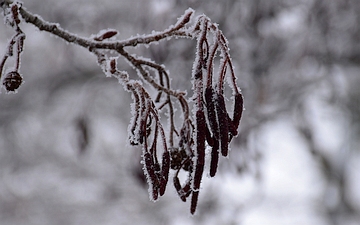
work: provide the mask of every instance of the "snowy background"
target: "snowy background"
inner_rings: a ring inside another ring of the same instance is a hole
[[[179,0],[87,1],[28,0],[23,3],[29,11],[39,14],[46,20],[59,23],[64,28],[79,35],[88,37],[106,28],[114,28],[120,32],[119,39],[167,28],[189,7],[195,9],[197,15],[204,13],[217,22],[230,43],[231,53],[245,101],[246,110],[240,126],[240,135],[233,141],[229,159],[221,158],[219,173],[215,178],[204,177],[197,215],[190,216],[188,203],[182,203],[171,184],[165,195],[156,203],[150,202],[140,164],[140,148],[129,146],[126,133],[130,117],[130,96],[115,79],[106,78],[96,63],[96,58],[81,47],[67,44],[58,38],[40,31],[30,24],[20,24],[26,36],[21,69],[25,81],[16,94],[6,94],[3,88],[0,97],[0,225],[83,224],[228,224],[259,225],[274,224],[325,225],[329,224],[354,225],[360,224],[360,18],[360,2],[355,0],[290,0],[237,0],[219,1]],[[172,40],[146,48],[139,47],[133,51],[165,65],[171,74],[173,87],[190,91],[190,74],[195,52],[193,40]],[[12,29],[0,23],[0,54],[5,53],[7,44],[13,33]],[[86,152],[79,151],[79,120],[86,125],[89,137]],[[131,76],[137,76],[126,63],[119,59],[120,67],[129,71]]]

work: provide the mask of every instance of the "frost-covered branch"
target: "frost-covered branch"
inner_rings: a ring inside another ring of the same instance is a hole
[[[197,17],[194,23],[190,25],[194,11],[188,8],[176,23],[163,31],[134,37],[126,40],[113,40],[118,32],[114,30],[104,30],[87,38],[81,37],[62,28],[59,24],[47,22],[38,15],[33,14],[26,10],[20,3],[4,0],[0,3],[4,10],[5,22],[16,31],[9,44],[8,48],[0,64],[1,74],[8,58],[15,56],[14,70],[7,74],[3,80],[3,85],[8,92],[15,91],[21,84],[22,78],[19,72],[20,66],[20,56],[23,49],[25,35],[20,28],[21,21],[32,24],[42,31],[48,32],[59,37],[65,41],[84,47],[97,57],[98,64],[107,76],[117,78],[126,90],[130,92],[133,99],[132,110],[133,117],[130,122],[128,132],[130,145],[142,145],[142,161],[149,186],[149,193],[151,200],[155,201],[166,192],[170,169],[176,170],[173,179],[174,186],[183,202],[191,195],[191,205],[190,210],[193,215],[196,210],[201,183],[205,167],[205,150],[207,145],[211,148],[210,177],[216,175],[220,154],[226,158],[229,153],[229,144],[237,132],[243,109],[243,100],[241,92],[236,82],[236,78],[229,51],[228,43],[224,35],[210,19],[204,15]],[[126,48],[138,45],[146,45],[173,38],[195,38],[197,45],[191,78],[191,82],[194,96],[187,97],[185,91],[175,90],[171,87],[170,72],[166,70],[164,66],[143,57],[130,54]],[[121,71],[117,65],[118,58],[122,58],[130,63],[140,79],[130,79],[127,71]],[[224,93],[225,88],[230,88],[233,98],[233,116],[229,115],[226,99]],[[160,117],[160,113],[164,108],[168,108],[168,122],[163,122]],[[157,91],[157,96],[152,96],[142,83],[148,84]],[[186,181],[181,184],[178,174],[182,170],[188,174]],[[182,117],[175,116],[176,106],[181,108]],[[175,118],[182,118],[180,125],[176,125]],[[195,101],[194,108],[190,109],[191,101]],[[215,67],[219,61],[219,68]]]
[[[139,44],[150,44],[154,42],[157,42],[165,38],[178,36],[179,37],[191,37],[191,34],[181,30],[189,21],[192,14],[192,10],[187,11],[185,15],[180,19],[176,25],[169,28],[161,32],[154,32],[153,34],[134,37],[126,40],[120,41],[110,41],[102,42],[96,41],[96,38],[87,38],[81,37],[64,29],[57,23],[51,23],[44,20],[41,16],[28,12],[25,8],[21,7],[19,10],[20,15],[21,15],[25,22],[33,24],[37,27],[42,31],[46,31],[51,33],[61,38],[70,43],[76,44],[86,48],[107,49],[118,50],[130,46],[135,46]]]

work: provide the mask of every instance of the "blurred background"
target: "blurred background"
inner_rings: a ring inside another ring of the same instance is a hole
[[[196,216],[190,216],[188,203],[182,203],[170,182],[164,196],[156,203],[150,202],[140,162],[141,148],[128,145],[127,130],[131,114],[130,109],[131,97],[115,79],[105,77],[96,63],[96,58],[85,49],[65,42],[28,24],[20,24],[26,35],[25,50],[22,56],[21,72],[25,81],[16,94],[7,94],[3,88],[0,97],[0,225],[35,224],[71,225],[76,224],[227,224],[256,225],[272,224],[331,225],[360,225],[360,2],[356,0],[229,0],[225,1],[175,0],[86,1],[26,0],[23,4],[29,11],[40,15],[46,20],[59,23],[65,30],[87,37],[109,27],[118,30],[120,39],[167,28],[189,7],[196,9],[196,16],[204,13],[217,23],[229,41],[238,81],[245,99],[245,111],[240,126],[240,134],[232,143],[230,157],[221,159],[219,172],[215,178],[204,177]],[[166,66],[172,76],[172,86],[181,90],[191,90],[190,80],[195,42],[191,40],[171,40],[147,47],[138,47],[135,52]],[[12,29],[0,23],[0,53],[5,54],[8,41],[13,35]],[[135,77],[136,73],[120,58],[119,67]]]

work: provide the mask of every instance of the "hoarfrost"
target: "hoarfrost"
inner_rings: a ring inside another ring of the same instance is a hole
[[[149,34],[132,36],[126,40],[116,41],[115,37],[119,32],[109,28],[101,30],[87,38],[83,38],[69,32],[56,23],[48,23],[36,14],[34,23],[40,30],[44,30],[66,41],[86,48],[97,56],[97,61],[106,77],[115,77],[131,95],[133,101],[130,106],[131,112],[131,119],[127,129],[130,145],[142,145],[142,159],[143,169],[149,188],[149,196],[152,201],[156,201],[165,192],[170,168],[174,162],[170,155],[174,151],[181,152],[180,161],[175,167],[179,168],[174,176],[178,176],[181,169],[188,177],[185,186],[174,184],[182,200],[187,199],[191,194],[191,214],[195,213],[204,170],[207,159],[206,155],[214,144],[215,132],[209,130],[209,119],[207,114],[209,110],[214,110],[216,123],[224,122],[224,127],[220,127],[224,133],[222,137],[228,137],[228,126],[233,126],[227,119],[227,111],[222,90],[223,78],[227,78],[227,83],[231,84],[233,70],[226,40],[218,29],[218,25],[211,22],[209,18],[204,15],[198,16],[196,21],[193,25],[189,25],[194,13],[194,9],[188,8],[175,24],[162,31],[153,31]],[[160,65],[151,59],[131,54],[126,51],[126,47],[133,48],[142,45],[146,47],[173,38],[191,38],[197,41],[191,79],[193,96],[185,98],[186,91],[172,89],[171,84],[170,72],[166,70],[164,65]],[[132,69],[136,71],[138,78],[130,78],[127,72],[118,70],[117,61],[119,56],[123,56]],[[204,100],[204,85],[212,90],[211,102],[216,103],[214,107],[210,108]],[[222,138],[221,147],[223,151],[229,151]],[[215,66],[220,61],[219,72],[215,74]],[[151,96],[155,91],[158,95],[156,99]],[[224,100],[223,104],[219,104],[219,99]],[[231,67],[230,72],[225,70],[229,66]],[[166,118],[161,119],[159,112]],[[217,59],[220,50],[220,60]],[[164,106],[166,110],[160,112]],[[176,111],[181,107],[181,112]],[[236,85],[233,81],[234,89]],[[149,86],[154,88],[149,90]]]

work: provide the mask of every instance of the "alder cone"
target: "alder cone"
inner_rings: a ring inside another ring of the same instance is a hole
[[[22,77],[17,71],[14,71],[7,73],[3,81],[3,85],[7,91],[14,91],[19,88],[22,83]]]

